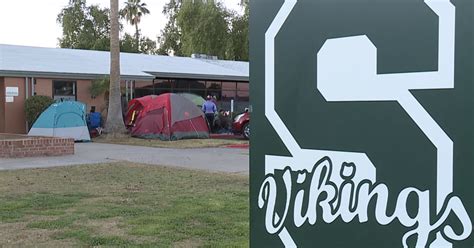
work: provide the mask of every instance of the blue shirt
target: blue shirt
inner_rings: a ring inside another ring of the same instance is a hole
[[[207,100],[203,105],[202,107],[202,111],[207,114],[210,113],[215,113],[217,110],[217,108],[215,104],[211,100]]]

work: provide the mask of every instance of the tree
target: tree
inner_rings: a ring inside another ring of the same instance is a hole
[[[231,21],[231,29],[229,35],[227,53],[227,57],[232,60],[249,61],[249,41],[248,37],[249,25],[248,13],[241,16],[237,14],[233,14]]]
[[[141,37],[140,40],[140,48],[139,52],[145,54],[157,54],[157,42],[148,38],[149,37]]]
[[[120,50],[123,52],[133,53],[152,54],[156,54],[158,53],[157,42],[148,38],[149,37],[141,37],[140,40],[140,48],[141,49],[137,50],[135,44],[136,42],[134,37],[127,33],[123,36],[123,37],[120,42]]]
[[[210,55],[214,55],[225,59],[228,27],[228,12],[220,3],[210,0],[197,1],[189,0],[184,1],[171,0],[164,8],[163,12],[168,18],[168,22],[163,30],[159,41],[160,45],[159,54],[172,54],[182,56],[189,56],[194,53],[205,53]]]
[[[170,0],[165,6],[163,13],[168,17],[168,21],[159,38],[159,46],[158,53],[162,54],[182,56],[188,56],[194,53],[205,53],[211,55],[217,55],[220,59],[248,60],[248,21],[249,17],[248,4],[248,0],[242,0],[241,5],[244,9],[243,15],[228,10],[218,1],[209,0],[205,1],[191,0]]]
[[[226,49],[228,29],[228,25],[227,20],[228,14],[225,8],[220,3],[212,1],[184,1],[177,15],[177,23],[181,31],[181,39],[183,55],[189,56],[194,53],[201,53],[218,56],[220,58],[226,58]]]
[[[110,10],[106,8],[101,8],[95,5],[87,6],[85,0],[70,0],[69,5],[62,9],[58,15],[57,20],[61,25],[63,30],[63,34],[59,41],[60,47],[65,48],[110,51]],[[120,45],[121,51],[133,53],[138,53],[155,54],[157,51],[156,42],[146,37],[141,37],[139,41],[141,45],[137,49],[136,39],[129,34],[125,34],[120,41]],[[119,24],[119,29],[122,30],[122,25]]]
[[[138,25],[140,23],[141,19],[142,16],[150,13],[150,12],[146,7],[146,3],[141,3],[141,0],[127,0],[129,1],[125,2],[126,6],[120,11],[120,15],[124,18],[132,25],[134,25],[136,30],[135,35],[136,49],[140,51],[140,37]]]
[[[244,10],[244,15],[239,15],[234,12],[231,19],[231,30],[229,36],[229,43],[228,52],[229,58],[234,60],[249,61],[249,0],[241,0],[240,5]]]
[[[108,109],[107,120],[105,124],[105,132],[113,136],[113,137],[125,133],[126,131],[123,120],[122,111],[121,97],[120,86],[120,51],[119,42],[120,44],[119,35],[119,15],[118,0],[110,0],[110,18],[111,22],[110,45],[110,52],[111,60],[110,69],[109,104]]]
[[[179,10],[180,2],[172,0],[167,4],[166,4],[163,10],[163,14],[168,18],[168,21],[164,28],[161,32],[161,36],[158,39],[159,46],[158,53],[164,55],[169,55],[182,56],[181,47],[181,34],[177,25],[176,20],[177,13]]]
[[[136,43],[135,38],[131,35],[127,33],[125,33],[120,42],[120,49],[122,52],[133,53],[137,53],[139,52],[136,47]]]
[[[59,40],[60,47],[64,48],[68,48],[98,50],[109,50],[110,44],[110,40],[109,36],[110,30],[110,25],[109,10],[106,8],[103,9],[95,5],[87,6],[85,0],[70,0],[69,5],[62,9],[57,18],[57,22],[62,26],[63,31],[63,35]]]

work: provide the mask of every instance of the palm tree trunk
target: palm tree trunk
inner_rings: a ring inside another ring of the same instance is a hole
[[[119,35],[119,27],[118,0],[110,0],[111,14],[111,25],[110,48],[110,63],[110,82],[108,111],[106,124],[105,129],[106,133],[115,136],[126,133],[126,131],[123,120],[121,99],[120,84],[120,58]]]
[[[137,52],[141,52],[139,50],[140,46],[139,41],[139,33],[138,24],[139,23],[135,22],[136,33],[135,34],[136,44],[136,48]]]

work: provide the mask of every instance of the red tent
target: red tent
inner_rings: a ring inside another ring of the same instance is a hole
[[[158,96],[154,95],[147,96],[131,100],[130,102],[125,120],[131,132],[132,136],[144,138],[158,138],[162,140],[176,140],[190,138],[209,138],[209,129],[203,112],[191,101],[184,97],[177,94],[167,93]]]

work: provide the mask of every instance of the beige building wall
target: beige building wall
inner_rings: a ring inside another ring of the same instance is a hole
[[[25,79],[24,77],[6,77],[0,79],[0,133],[13,133],[26,134],[27,132],[26,119],[24,110],[24,106],[26,98]],[[96,111],[101,112],[106,109],[104,95],[92,98],[89,89],[93,80],[60,79],[58,80],[76,81],[76,94],[77,100],[86,104],[86,112],[88,112],[91,106],[96,106]],[[34,92],[37,95],[45,95],[43,96],[53,97],[53,81],[57,79],[39,78],[35,78],[36,82],[34,86]],[[19,96],[14,97],[14,103],[5,103],[5,87],[19,87]],[[28,95],[31,96],[33,94],[31,84],[29,81],[28,86]]]
[[[24,106],[26,98],[25,77],[0,77],[0,132],[9,133],[16,133],[23,134],[27,133],[26,120],[24,110]],[[101,112],[105,120],[107,112],[106,99],[104,95],[98,96],[93,99],[89,91],[93,80],[58,79],[46,78],[35,78],[34,92],[32,92],[31,81],[28,82],[28,97],[34,94],[47,96],[53,98],[53,80],[72,81],[76,81],[76,94],[77,100],[86,104],[86,111],[89,112],[91,106],[95,106],[97,112]],[[19,96],[14,97],[14,103],[5,103],[5,87],[18,87],[19,92]],[[147,81],[135,81],[135,87],[141,87],[152,84],[152,81]],[[122,93],[125,93],[125,82],[124,79],[121,83]],[[126,108],[126,103],[124,103],[124,108]]]
[[[96,111],[102,111],[105,107],[105,100],[103,95],[92,98],[89,89],[92,83],[92,80],[85,80],[63,79],[59,80],[72,81],[76,81],[76,92],[77,100],[86,104],[87,112],[91,106],[96,106]],[[42,95],[46,96],[53,97],[53,83],[54,79],[37,78],[36,80],[35,91],[36,95]]]
[[[87,112],[88,112],[91,106],[95,106],[97,112],[102,112],[104,111],[106,107],[104,95],[98,96],[94,98],[92,98],[89,90],[91,86],[92,82],[92,80],[77,80],[77,87],[76,92],[77,96],[77,100],[86,104],[87,110],[86,108]]]
[[[36,78],[35,92],[37,96],[38,95],[48,96],[52,98],[53,96],[53,86],[52,81],[54,81],[50,79]]]

